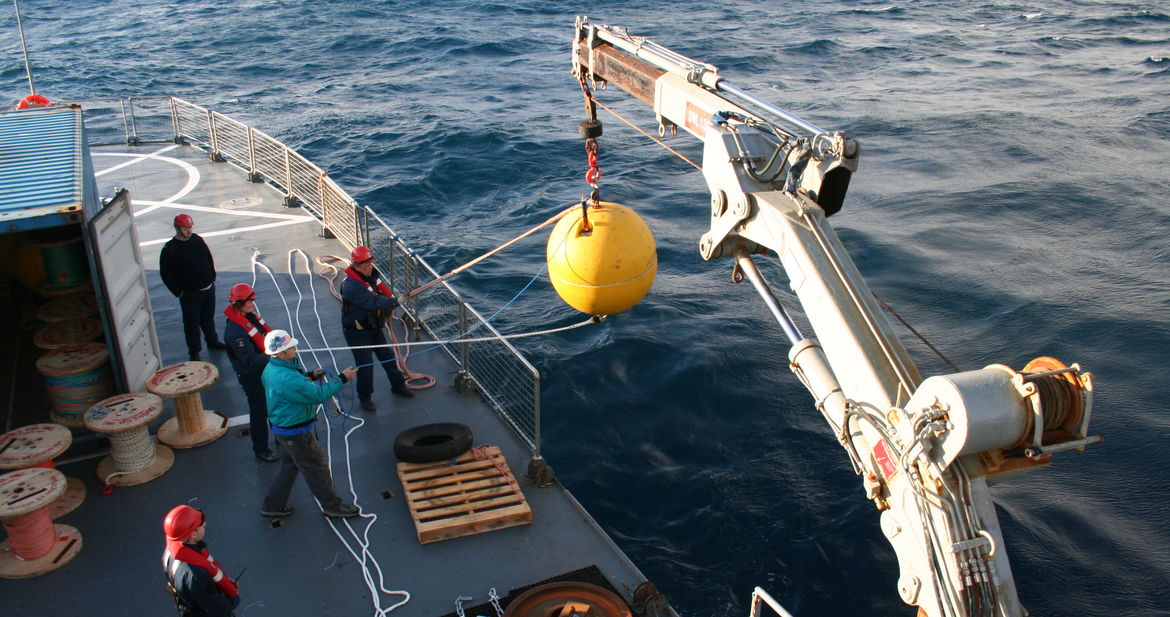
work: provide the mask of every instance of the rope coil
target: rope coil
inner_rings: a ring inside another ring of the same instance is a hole
[[[36,511],[23,516],[1,521],[4,528],[8,534],[13,551],[18,558],[24,560],[33,560],[42,557],[50,552],[56,543],[57,539],[50,514],[47,508],[42,508]]]
[[[109,434],[111,454],[116,471],[105,478],[104,482],[108,485],[111,479],[120,475],[127,475],[139,472],[151,466],[155,460],[156,446],[150,437],[148,425],[144,424],[134,428],[120,432]]]

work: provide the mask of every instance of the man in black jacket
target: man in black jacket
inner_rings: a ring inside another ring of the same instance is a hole
[[[194,219],[186,214],[180,214],[173,219],[176,235],[163,246],[160,255],[160,274],[165,285],[179,299],[190,360],[199,361],[201,348],[200,330],[210,349],[226,349],[226,345],[217,336],[214,325],[216,273],[212,256],[204,240],[192,231]]]

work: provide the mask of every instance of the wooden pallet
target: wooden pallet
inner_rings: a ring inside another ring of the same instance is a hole
[[[454,462],[424,463],[397,463],[397,473],[402,483],[407,504],[417,530],[419,541],[423,544],[531,523],[532,512],[497,446],[487,446],[482,451],[490,458],[478,460],[472,451],[459,456]]]

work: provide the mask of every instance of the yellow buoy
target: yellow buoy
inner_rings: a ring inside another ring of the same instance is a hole
[[[656,247],[651,231],[641,217],[628,207],[613,202],[599,202],[588,208],[588,223],[590,230],[585,230],[585,218],[579,208],[564,216],[554,228],[548,240],[546,253],[550,278],[557,293],[567,304],[580,311],[595,315],[611,315],[627,310],[643,298],[652,285],[657,269]]]

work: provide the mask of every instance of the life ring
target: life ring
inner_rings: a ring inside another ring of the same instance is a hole
[[[20,110],[39,107],[48,107],[52,105],[51,101],[47,98],[38,94],[30,94],[19,101],[16,107],[16,109]]]
[[[468,451],[473,443],[472,431],[468,426],[458,423],[434,423],[412,427],[398,434],[394,443],[394,454],[400,461],[414,463],[425,463],[443,461],[456,457]]]

